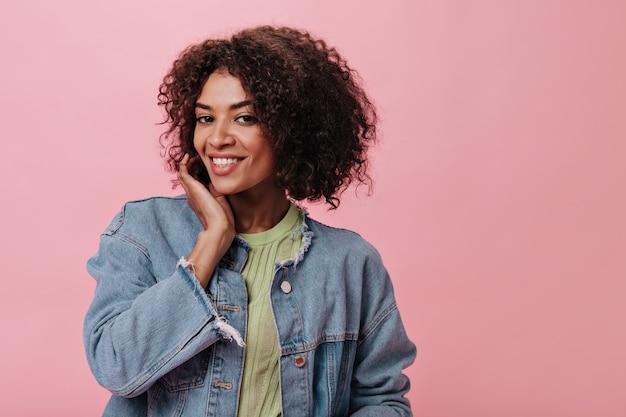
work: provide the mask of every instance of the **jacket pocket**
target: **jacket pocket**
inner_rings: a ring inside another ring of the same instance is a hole
[[[186,362],[171,371],[162,377],[160,381],[168,391],[173,392],[203,386],[205,382],[209,360],[209,349],[208,349],[201,352]]]
[[[160,384],[155,384],[148,392],[148,408],[147,417],[182,417],[188,392],[188,391],[171,392],[164,388],[164,385]]]

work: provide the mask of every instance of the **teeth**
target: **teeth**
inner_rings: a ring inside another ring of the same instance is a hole
[[[212,158],[212,162],[216,165],[221,166],[225,166],[237,163],[240,160],[237,158]]]

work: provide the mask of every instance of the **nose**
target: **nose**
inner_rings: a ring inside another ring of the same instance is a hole
[[[235,142],[235,138],[233,134],[229,120],[224,119],[220,120],[215,120],[215,128],[208,139],[208,141],[212,147],[219,149],[220,148],[231,145]]]

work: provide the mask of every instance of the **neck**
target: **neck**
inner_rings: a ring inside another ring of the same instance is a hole
[[[228,199],[234,214],[235,222],[235,230],[239,233],[258,233],[266,231],[272,228],[280,222],[287,212],[290,204],[283,189],[275,188],[275,189],[261,196],[255,196],[239,194],[229,195]]]

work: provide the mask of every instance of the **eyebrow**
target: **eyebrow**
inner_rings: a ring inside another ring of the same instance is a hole
[[[244,101],[232,104],[229,108],[230,110],[234,110],[242,108],[248,106],[250,106],[254,103],[250,100],[246,100]],[[199,108],[207,110],[212,110],[212,107],[208,105],[197,102],[195,104],[195,108]]]

